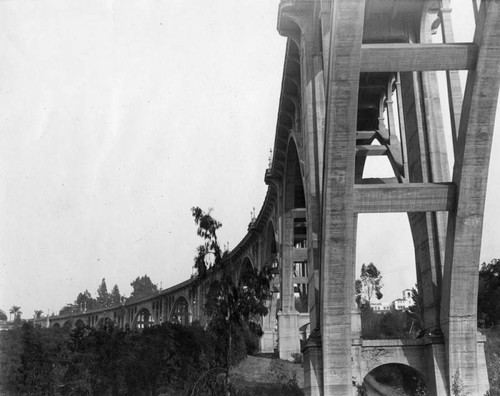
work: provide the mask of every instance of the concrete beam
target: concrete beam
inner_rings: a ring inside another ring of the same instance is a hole
[[[455,206],[456,194],[456,187],[454,183],[422,183],[406,184],[356,184],[354,187],[354,211],[357,213],[379,213],[402,212],[425,212],[448,211],[453,210]]]
[[[378,145],[357,145],[356,148],[356,155],[359,156],[378,156],[385,155],[387,154],[388,150],[386,146]]]
[[[477,45],[470,43],[426,44],[408,44],[393,43],[389,44],[363,44],[361,52],[361,72],[418,71],[445,70],[470,70],[475,68],[475,64],[477,57]]]

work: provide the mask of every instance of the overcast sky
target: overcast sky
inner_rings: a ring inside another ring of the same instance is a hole
[[[245,234],[252,209],[260,210],[267,188],[263,180],[274,139],[286,39],[276,32],[278,0],[212,0],[208,1],[162,0],[0,0],[0,196],[0,308],[7,312],[12,305],[20,305],[25,317],[32,317],[34,309],[53,312],[74,301],[78,293],[88,289],[94,296],[102,278],[106,279],[109,290],[116,283],[124,295],[131,293],[130,281],[146,273],[164,289],[190,277],[198,239],[190,211],[190,207],[214,208],[213,215],[223,223],[219,239],[233,248]],[[389,221],[369,216],[359,221],[358,262],[374,262],[384,273],[387,299],[399,297],[401,289],[414,285],[413,251],[406,216],[392,214]],[[495,237],[500,211],[497,201],[499,194],[500,160],[492,156],[482,257],[484,261],[499,256]],[[500,144],[497,132],[493,153]],[[376,249],[372,246],[386,246],[391,250]]]

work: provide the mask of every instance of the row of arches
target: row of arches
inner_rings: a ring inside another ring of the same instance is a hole
[[[120,312],[115,312],[109,316],[93,315],[83,318],[79,318],[75,320],[69,319],[62,323],[58,322],[54,322],[51,327],[58,328],[64,328],[69,329],[87,326],[97,328],[104,328],[111,325],[126,329],[142,330],[156,324],[161,324],[162,320],[155,320],[155,317],[152,313],[153,309],[143,307],[138,309],[136,308],[133,310],[134,314],[131,321],[124,320],[125,315]],[[189,302],[184,296],[180,296],[175,301],[171,310],[168,321],[174,323],[179,323],[185,325],[190,324],[192,315]]]

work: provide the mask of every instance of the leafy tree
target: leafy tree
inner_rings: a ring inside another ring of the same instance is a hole
[[[4,311],[0,309],[0,320],[3,321],[7,321],[7,316],[5,312]]]
[[[360,278],[355,283],[356,302],[361,309],[370,308],[371,299],[374,295],[380,300],[383,296],[381,289],[383,286],[381,273],[373,263],[369,263],[368,265],[362,264]]]
[[[43,310],[35,310],[34,313],[36,319],[40,319],[43,313]]]
[[[14,316],[14,321],[20,321],[22,313],[21,311],[21,307],[17,306],[14,305],[9,311],[10,314]]]
[[[119,304],[121,301],[121,295],[118,286],[115,284],[110,294],[110,305],[112,305]]]
[[[478,325],[481,327],[491,327],[497,325],[500,321],[500,259],[493,259],[489,264],[482,263],[479,273],[478,298]]]
[[[15,374],[16,394],[44,395],[53,394],[57,394],[60,386],[63,380],[67,358],[67,334],[61,329],[43,329],[34,327],[32,323],[25,323],[19,329],[21,337],[20,343],[21,347],[20,361]]]
[[[198,277],[202,279],[206,276],[207,270],[214,266],[218,266],[222,258],[222,251],[218,243],[217,236],[217,231],[223,224],[214,219],[211,215],[212,208],[207,212],[205,212],[198,207],[193,207],[191,210],[197,227],[197,235],[203,238],[205,244],[198,246],[194,266],[197,271]]]
[[[411,328],[413,333],[417,334],[421,332],[424,326],[423,323],[423,318],[422,313],[423,315],[422,305],[423,307],[422,299],[418,291],[417,284],[412,290],[412,297],[413,303],[406,312],[411,322],[410,328]]]
[[[65,306],[59,311],[59,315],[71,315],[78,312],[79,308],[80,307],[76,305],[70,303]]]
[[[243,345],[243,353],[246,352],[244,337],[245,333],[252,333],[262,335],[259,320],[261,316],[265,316],[268,312],[265,302],[270,296],[269,271],[248,270],[242,276],[239,284],[235,284],[229,272],[231,264],[227,255],[223,256],[217,240],[217,230],[223,225],[211,216],[210,211],[206,213],[196,206],[191,212],[198,227],[197,234],[203,238],[204,243],[198,247],[195,259],[195,267],[198,272],[198,276],[201,280],[206,277],[210,268],[219,267],[223,272],[222,278],[210,280],[206,298],[205,311],[210,319],[208,329],[216,336],[220,359],[225,371],[225,382],[226,394],[230,395],[229,368],[239,354],[234,352]],[[208,254],[213,257],[212,265],[207,258]]]
[[[110,296],[107,290],[107,287],[106,283],[105,278],[103,278],[97,290],[97,296],[96,300],[99,307],[108,307],[110,304]]]
[[[79,293],[75,301],[75,305],[77,305],[80,310],[90,310],[94,309],[98,307],[97,301],[93,298],[92,297],[88,290],[84,290],[86,291],[82,293]]]
[[[147,274],[141,277],[138,277],[130,284],[133,288],[130,298],[145,296],[158,292],[158,287],[151,280]]]

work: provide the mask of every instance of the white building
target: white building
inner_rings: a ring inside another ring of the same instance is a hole
[[[395,310],[405,310],[407,309],[414,304],[414,302],[412,296],[412,290],[410,289],[404,289],[402,293],[402,297],[401,299],[397,299],[393,301],[392,305]]]

